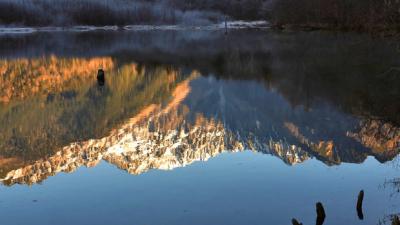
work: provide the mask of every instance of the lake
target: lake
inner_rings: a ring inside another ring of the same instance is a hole
[[[271,224],[278,225],[291,224],[294,218],[305,225],[317,223],[316,202],[322,203],[326,216],[322,224],[391,224],[400,209],[400,68],[400,45],[394,40],[376,38],[361,34],[347,33],[287,31],[281,32],[264,29],[232,29],[226,34],[221,30],[188,29],[176,30],[130,30],[129,31],[45,32],[0,35],[0,211],[1,225],[62,224],[96,225],[107,224],[169,225],[206,224]],[[356,206],[360,190],[365,192],[361,208]],[[104,80],[97,77],[99,68],[104,71]]]

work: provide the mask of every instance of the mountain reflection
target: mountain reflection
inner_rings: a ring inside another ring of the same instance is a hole
[[[28,162],[51,156],[62,147],[74,142],[103,137],[115,126],[138,112],[140,108],[152,103],[158,103],[166,100],[171,92],[184,75],[178,71],[166,67],[152,68],[146,68],[137,64],[127,64],[114,68],[115,62],[109,58],[100,58],[92,59],[76,58],[60,59],[55,57],[45,58],[40,59],[6,60],[1,62],[2,72],[1,76],[3,80],[0,84],[2,92],[3,100],[0,106],[0,162],[1,167],[0,171],[1,177],[11,169],[15,169]],[[101,65],[108,73],[107,85],[103,87],[98,87],[96,79],[97,70]]]
[[[292,165],[314,157],[328,165],[336,165],[344,162],[361,163],[370,155],[382,162],[391,160],[398,154],[400,146],[400,129],[395,123],[376,116],[368,116],[371,112],[360,113],[333,105],[331,101],[316,101],[305,104],[293,104],[294,97],[285,89],[293,84],[277,80],[271,75],[261,78],[244,80],[239,77],[224,77],[225,72],[216,76],[183,67],[158,64],[143,64],[120,61],[109,57],[89,58],[60,58],[52,56],[32,59],[10,59],[0,61],[0,100],[0,174],[1,180],[5,185],[38,183],[60,172],[71,172],[82,166],[92,167],[104,160],[132,174],[140,174],[152,169],[168,170],[188,165],[196,161],[204,161],[225,151],[231,152],[249,150],[273,155]],[[99,68],[104,68],[107,81],[104,86],[97,86],[96,75]],[[254,69],[259,72],[265,69]],[[238,57],[239,62],[244,57]],[[256,59],[253,64],[257,67]]]

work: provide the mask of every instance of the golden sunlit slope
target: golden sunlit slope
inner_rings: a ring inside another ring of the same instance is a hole
[[[178,69],[162,66],[146,67],[133,63],[116,66],[116,62],[109,57],[88,59],[82,58],[58,58],[53,56],[48,58],[27,59],[19,60],[1,60],[1,81],[3,103],[0,103],[0,154],[2,164],[10,165],[8,158],[14,158],[25,161],[35,160],[53,154],[59,147],[64,146],[72,142],[102,137],[110,131],[113,127],[131,117],[141,109],[151,104],[163,102],[169,98],[177,83],[185,77]],[[97,69],[103,67],[106,72],[106,85],[102,87],[98,86],[96,81]]]
[[[97,71],[100,67],[107,71],[114,68],[114,61],[109,57],[89,58],[91,59],[79,58],[58,58],[55,56],[29,59],[0,60],[0,102],[7,103],[14,100],[21,100],[26,99],[35,95],[46,95],[53,92],[59,92],[70,89],[79,85],[88,80],[93,80],[96,76]]]
[[[225,151],[235,152],[244,150],[247,146],[254,151],[262,151],[259,147],[272,149],[270,153],[278,156],[288,163],[292,164],[306,160],[308,156],[297,152],[302,150],[293,147],[287,148],[278,142],[248,144],[254,140],[241,140],[231,131],[225,128],[222,122],[213,118],[207,118],[200,113],[191,112],[183,102],[191,92],[190,81],[198,76],[195,71],[189,78],[180,83],[176,87],[168,104],[150,104],[120,126],[101,138],[72,143],[61,148],[50,157],[41,159],[34,162],[28,163],[13,170],[9,170],[0,178],[5,185],[12,185],[16,183],[25,184],[33,184],[44,180],[60,172],[72,172],[81,166],[91,167],[96,165],[103,159],[132,174],[140,174],[152,169],[159,169],[168,170],[178,167],[183,167],[197,161],[205,161]],[[189,120],[189,115],[195,113],[194,120]]]

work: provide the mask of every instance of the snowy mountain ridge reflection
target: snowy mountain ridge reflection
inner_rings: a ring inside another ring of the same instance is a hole
[[[166,34],[165,39],[151,33],[144,34],[99,37],[94,34],[86,34],[82,46],[90,48],[87,35],[94,35],[97,44],[104,47],[110,41],[114,44],[113,48],[96,50],[78,57],[69,57],[76,51],[67,43],[81,40],[79,35],[63,44],[68,48],[57,47],[51,55],[47,46],[35,48],[35,52],[21,52],[25,44],[43,39],[39,36],[20,37],[13,39],[18,47],[15,56],[0,60],[0,123],[0,179],[5,185],[38,183],[60,172],[71,172],[82,166],[92,167],[104,160],[132,174],[140,174],[152,169],[171,169],[188,165],[196,161],[204,161],[221,153],[249,150],[275,155],[289,166],[314,157],[328,165],[339,165],[343,162],[362,163],[369,155],[381,162],[391,161],[400,151],[399,104],[399,79],[393,72],[383,73],[397,62],[398,54],[385,44],[370,41],[368,47],[355,45],[353,39],[342,39],[338,37],[333,42],[347,47],[333,49],[325,46],[326,41],[332,43],[332,36],[305,34],[294,36],[283,34],[278,38],[274,35],[262,34],[239,34],[226,37],[217,34],[188,36],[181,33]],[[100,66],[106,72],[106,84],[99,88],[95,79],[97,70]],[[181,41],[191,51],[179,49]],[[377,62],[375,54],[386,58]],[[367,48],[372,54],[359,54]],[[7,54],[7,48],[3,48],[0,54]],[[49,40],[60,41],[53,37]],[[128,45],[130,49],[122,51]],[[36,56],[44,52],[43,57]]]
[[[135,115],[113,129],[104,137],[75,142],[69,144],[41,159],[23,162],[21,167],[7,171],[1,180],[5,185],[22,184],[34,184],[60,172],[72,172],[81,166],[94,167],[103,159],[132,174],[140,174],[152,169],[169,170],[178,167],[183,167],[197,161],[205,161],[223,152],[234,152],[248,150],[274,155],[290,166],[314,157],[328,165],[337,165],[342,162],[361,163],[370,155],[383,162],[393,159],[399,151],[399,139],[400,129],[390,124],[377,120],[358,119],[340,112],[331,106],[324,104],[308,112],[301,107],[294,108],[277,93],[267,89],[261,84],[251,81],[227,81],[202,77],[195,71],[187,75],[185,79],[177,84],[171,94],[171,98],[165,103],[154,103],[144,106]],[[269,103],[264,105],[258,104],[260,102]]]

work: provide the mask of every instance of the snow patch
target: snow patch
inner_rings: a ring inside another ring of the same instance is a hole
[[[35,28],[31,28],[25,27],[27,28],[0,28],[0,34],[23,34],[32,33],[36,31],[36,29]]]

